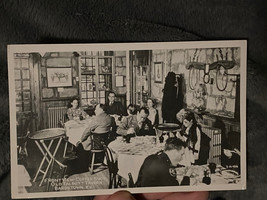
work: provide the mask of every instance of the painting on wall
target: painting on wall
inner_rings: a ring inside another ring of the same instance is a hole
[[[72,86],[72,70],[69,66],[69,68],[47,68],[47,79],[48,87],[68,87]]]
[[[155,83],[162,83],[163,81],[163,62],[155,62],[154,65]]]

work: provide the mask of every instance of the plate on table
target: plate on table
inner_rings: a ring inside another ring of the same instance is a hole
[[[227,169],[226,170],[222,170],[221,173],[224,178],[229,179],[239,178],[240,177],[239,173],[233,170]]]

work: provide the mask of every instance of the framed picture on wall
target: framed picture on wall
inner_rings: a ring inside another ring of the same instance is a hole
[[[155,62],[154,65],[154,69],[155,83],[162,83],[163,81],[163,62]]]
[[[71,67],[67,68],[47,68],[47,79],[48,87],[68,87],[72,86],[72,71]]]

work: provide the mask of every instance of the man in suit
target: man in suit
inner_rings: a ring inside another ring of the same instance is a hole
[[[106,104],[107,108],[107,114],[114,115],[126,115],[126,111],[124,107],[121,102],[115,101],[115,94],[114,92],[110,92],[108,96],[108,103]]]
[[[78,143],[76,148],[75,149],[76,154],[77,158],[73,160],[67,161],[68,168],[66,174],[69,175],[78,173],[82,173],[88,171],[88,168],[91,161],[91,156],[92,142],[90,137],[93,133],[93,139],[98,142],[96,142],[94,146],[95,149],[102,148],[101,142],[103,142],[107,145],[110,140],[110,133],[112,133],[111,129],[115,126],[115,122],[114,118],[106,114],[106,106],[102,104],[98,104],[95,109],[95,116],[92,117],[80,140],[80,143]],[[103,161],[104,156],[104,152],[102,155],[99,154],[96,159],[98,159],[99,162]]]
[[[90,150],[91,148],[91,141],[89,136],[93,133],[94,133],[94,139],[98,141],[99,142],[103,142],[107,145],[110,134],[111,130],[116,126],[114,118],[110,116],[106,113],[106,106],[102,104],[98,104],[95,109],[95,116],[93,116],[88,125],[88,128],[86,128],[81,138],[81,142],[83,146],[84,150]]]
[[[124,136],[128,134],[139,136],[151,135],[155,135],[155,131],[153,129],[151,121],[148,118],[149,112],[147,108],[146,107],[142,107],[139,112],[138,115],[136,115],[134,106],[131,104],[127,107],[128,116],[122,118],[122,120],[117,129],[117,134]]]
[[[140,169],[138,178],[136,184],[139,187],[143,187],[166,186],[178,186],[179,184],[177,180],[176,169],[183,156],[186,145],[183,141],[177,138],[173,137],[166,140],[164,151],[160,153],[151,155],[146,158],[143,164]],[[191,170],[187,170],[180,184],[182,185],[190,185],[190,180],[189,176],[191,175]]]

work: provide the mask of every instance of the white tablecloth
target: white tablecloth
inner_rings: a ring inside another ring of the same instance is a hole
[[[208,165],[203,165],[199,166],[195,165],[193,165],[189,167],[191,171],[190,181],[190,185],[197,185],[197,186],[201,185],[205,185],[205,183],[202,183],[202,180],[204,176],[204,171],[208,171],[208,175],[211,179],[211,185],[228,184],[238,183],[240,181],[240,177],[238,173],[233,171],[234,170],[228,170],[221,166],[220,165],[216,167],[215,173],[211,174],[209,170]],[[178,180],[180,184],[183,177],[185,174],[185,168],[177,168],[176,170],[177,176],[177,180]]]
[[[76,145],[80,140],[83,133],[88,126],[90,119],[87,119],[83,120],[71,120],[66,122],[65,125],[66,130],[66,134],[69,139],[68,140],[71,144]]]
[[[164,144],[162,143],[156,143],[155,141],[155,137],[153,136],[139,136],[141,137],[137,137],[131,138],[131,139],[130,143],[126,143],[123,139],[122,137],[119,137],[114,141],[109,144],[109,147],[114,154],[113,155],[118,161],[118,167],[119,169],[118,174],[123,177],[127,179],[128,179],[128,173],[131,173],[134,181],[135,183],[137,180],[139,171],[145,159],[148,155],[154,154],[164,149]]]

